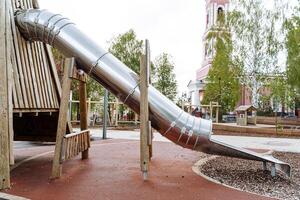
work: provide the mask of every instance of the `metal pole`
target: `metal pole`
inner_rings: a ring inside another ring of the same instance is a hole
[[[104,112],[103,127],[103,139],[107,139],[107,128],[108,112],[108,91],[109,90],[105,89],[104,98]]]

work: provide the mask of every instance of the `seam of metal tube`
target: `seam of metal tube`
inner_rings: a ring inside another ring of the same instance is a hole
[[[97,65],[98,67],[99,61],[106,55],[110,53],[108,52],[105,53],[98,58],[93,65],[87,74],[88,75],[90,75],[93,70]]]
[[[125,99],[123,103],[125,104],[129,98],[129,97],[133,95],[140,84],[140,80],[133,89],[128,92],[128,94]]]
[[[185,111],[182,111],[177,118],[173,121],[171,123],[169,127],[162,135],[164,135],[165,136],[171,129],[175,127],[177,122],[184,112]]]
[[[49,18],[46,22],[47,23],[43,25],[43,31],[41,37],[45,42],[44,36],[45,32],[45,30],[47,30],[51,20],[56,17],[62,16],[59,14],[55,14]],[[47,40],[45,41],[47,41],[49,36],[47,34]],[[48,33],[49,35],[49,30]],[[38,25],[37,23],[36,25]]]

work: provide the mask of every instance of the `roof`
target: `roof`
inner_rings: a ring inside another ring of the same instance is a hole
[[[254,110],[258,110],[252,105],[243,105],[239,106],[237,109],[236,107],[236,111],[243,111]]]

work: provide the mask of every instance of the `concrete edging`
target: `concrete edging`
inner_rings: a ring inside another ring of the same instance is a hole
[[[202,173],[199,169],[202,165],[206,164],[209,161],[217,158],[220,156],[210,156],[212,157],[203,158],[196,162],[192,167],[192,171],[198,175],[209,181],[222,186],[239,191],[248,193],[260,196],[261,197],[275,198],[270,196],[264,195],[262,195],[254,192],[242,190],[243,189],[236,188],[226,184],[220,182],[215,179],[212,178]]]
[[[30,199],[22,197],[12,195],[5,193],[0,192],[0,199],[9,200],[30,200]]]

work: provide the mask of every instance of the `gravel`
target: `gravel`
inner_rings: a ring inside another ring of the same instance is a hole
[[[270,174],[270,171],[263,171],[261,162],[251,161],[234,158],[224,157],[218,157],[208,161],[200,167],[200,171],[207,176],[212,178],[224,184],[237,188],[241,190],[255,193],[266,196],[287,200],[300,200],[300,154],[275,152],[273,155],[277,158],[290,164],[292,168],[292,176],[290,179],[283,174],[277,172],[276,177],[272,177]],[[270,169],[270,163],[267,168]]]

